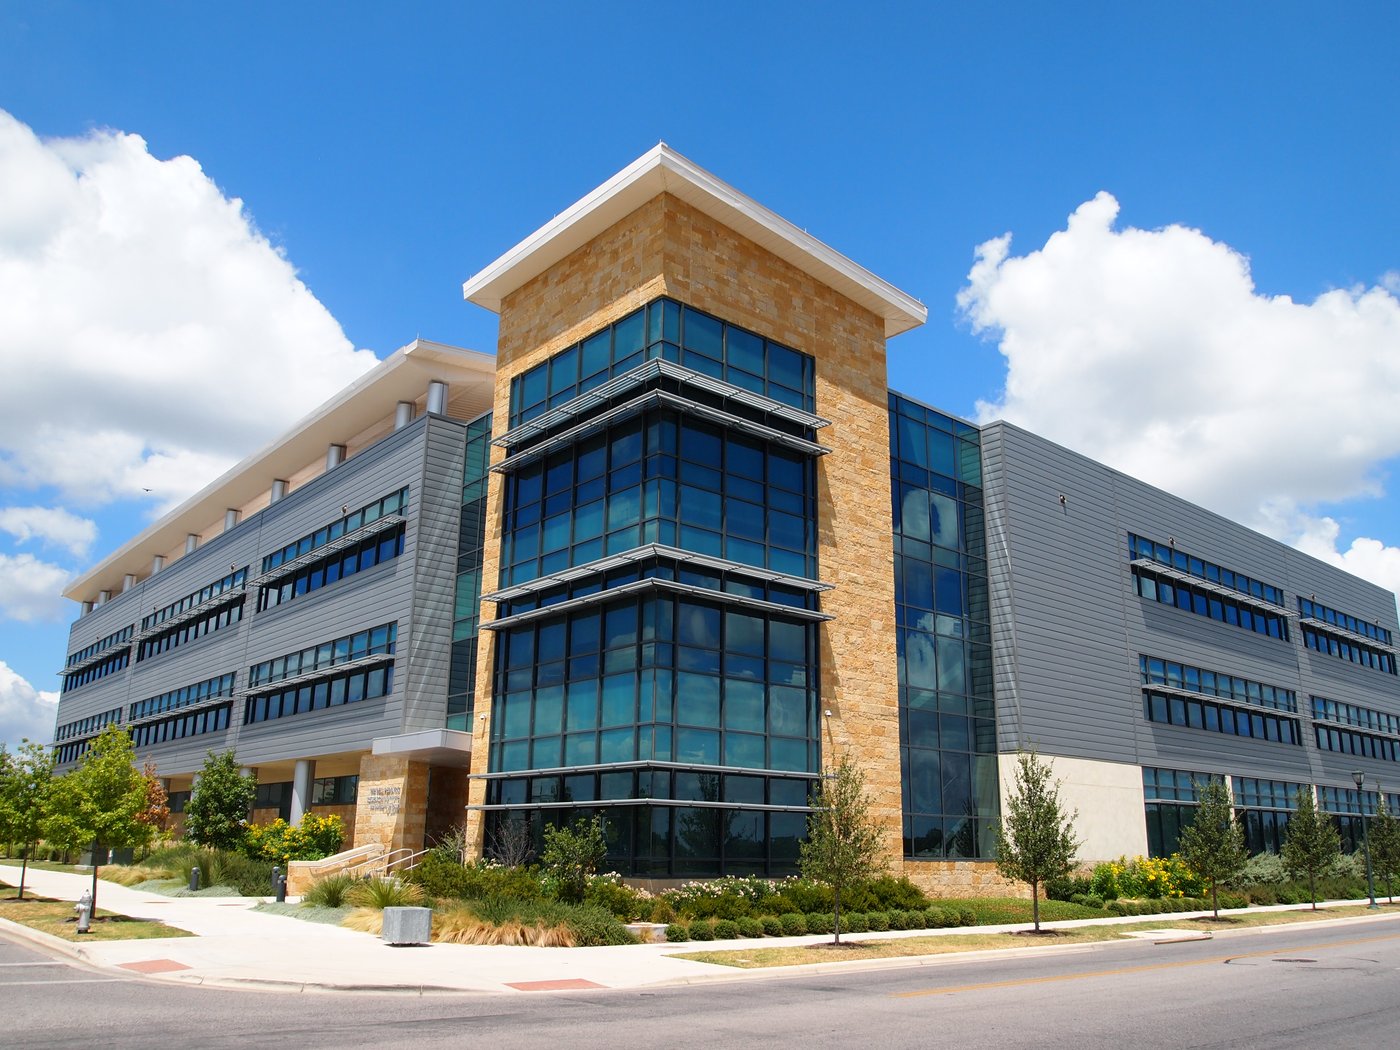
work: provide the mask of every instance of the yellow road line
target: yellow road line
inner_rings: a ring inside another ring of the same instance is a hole
[[[943,987],[890,994],[895,998],[910,998],[1026,986],[1082,979],[1134,974],[1176,968],[1227,963],[1233,960],[1317,951],[1400,938],[1400,932],[1331,942],[1325,944],[1289,947],[1188,960],[1181,960],[1092,971]]]

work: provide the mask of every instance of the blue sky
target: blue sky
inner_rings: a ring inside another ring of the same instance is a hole
[[[1393,4],[1267,5],[592,4],[123,5],[0,3],[0,107],[11,119],[0,153],[0,298],[25,307],[0,313],[0,417],[0,515],[0,740],[41,722],[75,608],[44,598],[218,468],[252,450],[365,365],[417,336],[493,350],[495,316],[461,302],[460,282],[660,140],[928,304],[929,324],[891,343],[891,385],[961,416],[1008,417],[1395,588],[1400,579],[1400,509],[1390,483],[1400,432],[1379,394],[1400,380],[1400,142],[1393,108],[1400,95],[1400,9]],[[220,368],[267,359],[305,378],[289,396],[269,393],[207,423],[215,433],[185,442],[189,415]],[[76,425],[34,446],[35,420],[76,416]],[[142,375],[186,368],[141,404]],[[106,433],[100,478],[84,434]]]

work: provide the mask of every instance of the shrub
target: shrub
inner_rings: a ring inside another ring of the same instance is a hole
[[[1262,852],[1250,857],[1240,877],[1242,883],[1248,885],[1271,885],[1276,886],[1291,881],[1281,859],[1276,853]]]
[[[422,887],[427,896],[444,899],[470,900],[494,898],[509,898],[521,900],[540,901],[548,898],[535,870],[505,867],[485,860],[464,865],[454,858],[433,852],[425,856],[417,867],[405,873],[404,878]]]
[[[866,932],[870,929],[868,913],[854,912],[847,913],[843,912],[840,919],[843,930],[847,932],[860,933]]]
[[[802,936],[808,932],[806,918],[802,913],[791,912],[780,915],[779,917],[782,936]]]
[[[896,909],[910,910],[926,907],[928,903],[927,896],[906,877],[886,874],[856,886],[851,894],[851,906],[869,911],[888,911]]]
[[[1239,893],[1231,892],[1218,894],[1218,899],[1220,907],[1230,909],[1238,909],[1248,907],[1248,899]]]
[[[714,929],[709,920],[704,920],[693,923],[690,927],[690,939],[694,941],[711,941],[715,939]]]
[[[582,947],[635,944],[637,940],[613,914],[595,906],[585,904],[571,907],[566,922],[575,934],[577,946]]]
[[[690,933],[688,928],[685,924],[673,922],[667,926],[666,933],[666,941],[672,943],[678,943],[690,940]]]
[[[339,873],[322,878],[313,884],[302,898],[302,903],[329,908],[339,908],[345,904],[347,895],[357,881],[349,874]]]
[[[696,918],[714,918],[735,919],[791,906],[778,901],[777,884],[760,878],[731,876],[700,882],[693,882],[665,892],[662,896],[678,915]]]
[[[890,913],[877,911],[867,913],[867,921],[869,930],[876,932],[883,932],[891,929],[891,917]]]
[[[975,926],[979,924],[978,915],[970,908],[964,907],[957,910],[956,920],[956,925],[961,926]]]
[[[808,914],[806,918],[807,924],[807,932],[811,934],[819,934],[832,933],[835,927],[834,914],[826,912],[814,912]]]
[[[546,875],[554,884],[556,896],[561,900],[573,903],[582,903],[591,877],[606,854],[606,843],[600,818],[596,816],[588,821],[579,819],[569,826],[546,827],[544,831],[544,847],[541,854],[541,862]]]
[[[1101,897],[1091,893],[1079,893],[1070,898],[1070,902],[1078,904],[1083,907],[1103,910],[1105,902]]]
[[[928,929],[946,928],[956,924],[955,917],[940,907],[930,907],[924,911],[924,921]]]
[[[763,936],[772,937],[784,936],[784,930],[782,922],[777,916],[769,915],[764,915],[759,920],[761,927]]]
[[[713,930],[715,939],[720,940],[730,940],[735,939],[739,936],[739,932],[737,924],[735,920],[724,919],[714,920]]]
[[[896,909],[887,913],[888,929],[898,931],[910,929],[909,922],[909,913],[903,910]]]
[[[1090,881],[1090,887],[1089,892],[1109,901],[1116,899],[1122,895],[1119,878],[1123,865],[1118,862],[1103,862],[1095,865]]]
[[[344,839],[344,825],[338,815],[319,816],[308,812],[297,825],[293,826],[280,818],[268,824],[249,826],[246,830],[242,849],[249,858],[284,865],[292,860],[318,860],[338,852]]]
[[[617,876],[595,876],[589,879],[584,893],[583,902],[602,908],[624,922],[640,920],[649,908],[650,896],[642,891],[626,886]]]
[[[1092,892],[1090,878],[1085,876],[1067,876],[1047,880],[1045,884],[1045,895],[1048,900],[1074,901],[1077,896],[1086,895]]]
[[[663,899],[653,898],[647,920],[656,923],[670,923],[675,921],[675,912],[669,903]]]
[[[759,919],[754,917],[745,917],[735,921],[740,936],[748,938],[759,938],[765,936],[763,925]]]
[[[381,911],[387,907],[415,906],[422,904],[425,895],[419,886],[389,877],[361,880],[345,894],[346,901],[358,908],[367,908]]]

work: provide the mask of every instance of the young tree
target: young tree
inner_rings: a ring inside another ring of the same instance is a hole
[[[22,866],[18,897],[23,900],[28,861],[35,845],[41,836],[43,823],[51,802],[54,762],[52,749],[26,739],[13,756],[0,745],[0,837],[7,842],[18,842],[21,847]]]
[[[1064,877],[1073,870],[1079,845],[1074,829],[1077,811],[1066,813],[1059,797],[1059,782],[1052,779],[1052,767],[1032,751],[1018,753],[1012,792],[1004,801],[1005,818],[996,825],[997,869],[1004,878],[1028,883],[1032,890],[1034,931],[1040,932],[1038,891],[1041,884],[1051,879]]]
[[[546,872],[556,879],[560,898],[571,903],[582,903],[586,892],[588,880],[597,870],[606,853],[606,844],[601,819],[596,816],[587,821],[580,819],[567,826],[546,827],[543,832],[544,846],[540,860]]]
[[[44,837],[65,848],[93,847],[93,905],[96,909],[97,880],[101,849],[123,849],[139,847],[150,841],[155,829],[143,820],[149,802],[146,780],[134,764],[134,750],[127,729],[113,723],[96,737],[73,770],[53,781],[52,804],[42,826]]]
[[[256,795],[256,779],[242,774],[233,750],[219,754],[209,751],[185,809],[185,835],[192,841],[200,845],[227,851],[238,850],[245,837],[249,814]]]
[[[169,817],[168,794],[156,773],[156,767],[154,761],[148,760],[142,767],[146,803],[136,819],[152,828],[154,832],[164,832]]]
[[[874,877],[883,869],[881,832],[870,815],[871,800],[865,792],[864,775],[850,755],[846,753],[834,770],[818,781],[809,802],[813,812],[808,817],[807,840],[800,844],[800,871],[804,877],[830,886],[833,892],[834,908],[834,944],[840,944],[840,905],[842,892],[857,882]]]
[[[1340,837],[1331,820],[1317,810],[1313,792],[1306,788],[1300,788],[1295,796],[1295,810],[1288,821],[1281,855],[1285,868],[1294,877],[1307,876],[1313,911],[1317,908],[1316,882],[1318,877],[1326,874],[1332,870],[1340,858]]]
[[[1400,874],[1400,820],[1391,814],[1382,794],[1376,815],[1371,821],[1370,828],[1372,863],[1373,871],[1386,885],[1390,903],[1394,903],[1394,881]]]
[[[1199,804],[1193,822],[1180,832],[1179,853],[1184,863],[1192,872],[1209,885],[1215,919],[1219,919],[1218,888],[1220,883],[1232,880],[1242,872],[1249,858],[1242,829],[1234,819],[1232,800],[1224,782],[1213,780],[1196,786]]]

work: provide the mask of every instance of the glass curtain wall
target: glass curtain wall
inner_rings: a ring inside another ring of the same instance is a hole
[[[992,856],[992,823],[999,815],[995,727],[979,430],[891,392],[889,402],[894,541],[904,852],[911,859],[966,859]]]
[[[501,570],[497,607],[487,814],[487,851],[505,823],[525,821],[538,842],[546,825],[602,815],[612,868],[627,874],[656,876],[773,875],[795,872],[811,780],[821,767],[817,732],[818,636],[814,431],[792,417],[815,404],[812,358],[672,300],[657,300],[513,380],[511,421],[519,440],[508,434],[504,486]],[[681,368],[631,385],[614,399],[591,393],[610,379],[656,358]],[[661,390],[670,401],[629,412],[618,403]]]
[[[483,558],[488,470],[493,413],[488,412],[467,425],[462,489],[454,618],[449,679],[446,728],[470,732],[473,715],[481,598],[481,573]]]

